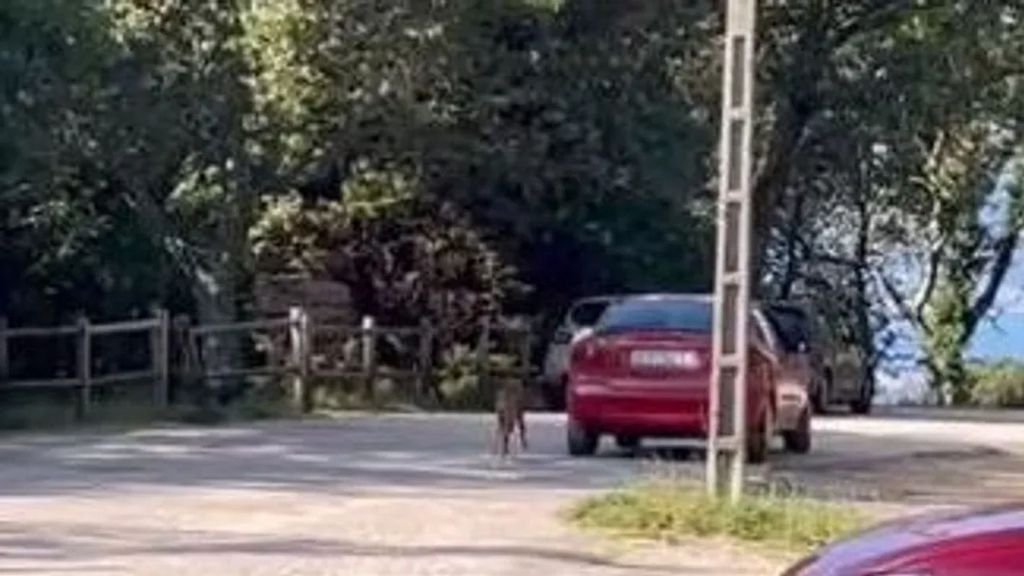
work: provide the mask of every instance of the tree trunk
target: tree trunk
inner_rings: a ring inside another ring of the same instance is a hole
[[[924,340],[922,346],[926,360],[925,364],[928,374],[930,388],[935,394],[940,405],[956,405],[965,404],[971,396],[964,355],[966,342],[961,336],[962,324],[933,319],[932,327],[924,333]],[[940,315],[951,308],[933,310],[933,315]]]
[[[785,268],[778,295],[780,300],[790,300],[796,281],[800,278],[801,256],[799,252],[801,228],[806,197],[803,193],[797,193],[790,205],[786,225],[785,248]]]
[[[199,325],[220,324],[228,324],[239,320],[238,294],[239,278],[235,270],[228,264],[213,272],[208,268],[196,274],[192,284],[192,292],[195,299]],[[217,371],[242,367],[242,350],[241,335],[234,333],[222,333],[204,337],[199,343],[199,353],[203,370],[207,374]],[[214,397],[221,401],[225,400],[224,396],[229,390],[224,381],[206,378],[204,387],[199,393],[204,402]]]
[[[937,403],[941,406],[951,406],[964,405],[970,401],[970,388],[967,384],[967,373],[962,348],[944,348],[940,350],[933,350],[926,344],[925,348],[927,360],[925,364],[930,389],[934,392]]]

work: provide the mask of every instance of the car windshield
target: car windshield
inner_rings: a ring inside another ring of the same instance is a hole
[[[606,301],[588,301],[575,305],[569,315],[572,324],[578,327],[587,328],[594,326],[608,307],[610,303]]]
[[[597,330],[603,333],[637,330],[666,330],[705,333],[710,333],[712,325],[712,306],[710,301],[679,299],[652,300],[628,301],[610,308],[600,321]]]
[[[807,344],[807,317],[802,311],[788,308],[772,308],[767,315],[768,319],[779,338],[781,345],[786,353],[797,353],[802,342]]]

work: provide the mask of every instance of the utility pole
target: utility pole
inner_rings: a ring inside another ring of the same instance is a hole
[[[727,16],[722,101],[722,114],[719,183],[714,320],[713,371],[710,394],[706,481],[709,493],[718,497],[728,486],[728,493],[734,502],[743,494],[745,469],[747,370],[751,290],[752,202],[752,150],[757,0],[727,0]]]

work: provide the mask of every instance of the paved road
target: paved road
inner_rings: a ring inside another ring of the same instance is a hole
[[[698,475],[701,463],[631,458],[609,449],[598,459],[572,460],[562,456],[563,419],[553,415],[532,416],[532,453],[507,466],[497,465],[484,454],[489,420],[482,416],[437,416],[345,417],[335,421],[283,422],[221,428],[166,428],[113,434],[39,435],[0,439],[0,574],[255,575],[319,575],[374,576],[432,574],[479,576],[533,573],[594,576],[673,574],[772,574],[785,559],[756,557],[720,544],[666,548],[618,546],[574,531],[558,520],[559,511],[581,496],[649,474]],[[899,418],[831,418],[816,422],[816,452],[808,457],[777,457],[772,468],[754,471],[834,495],[917,500],[926,504],[1014,497],[1024,486],[1024,423],[982,424],[963,418],[948,422],[903,415]]]

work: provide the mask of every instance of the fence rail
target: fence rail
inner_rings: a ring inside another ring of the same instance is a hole
[[[269,330],[277,328],[284,328],[288,327],[292,324],[292,320],[288,318],[275,318],[222,324],[200,325],[192,327],[192,333],[199,336],[204,336],[230,333],[249,332],[257,330]]]
[[[119,334],[157,330],[160,326],[160,318],[149,319],[114,323],[98,325],[90,325],[90,334],[95,336]]]
[[[92,406],[94,389],[117,384],[140,383],[150,382],[153,387],[154,402],[161,407],[168,403],[169,382],[170,374],[168,358],[169,348],[169,323],[166,311],[161,310],[156,312],[153,318],[102,324],[93,324],[83,317],[74,326],[34,327],[9,328],[6,318],[0,318],[0,390],[49,389],[68,389],[76,392],[76,414],[80,417],[87,417]],[[73,336],[75,344],[75,376],[59,376],[51,378],[17,378],[12,376],[11,365],[11,342],[23,339],[63,338]],[[93,338],[116,334],[136,334],[149,337],[146,345],[149,350],[150,368],[142,370],[127,370],[100,375],[94,374],[93,367],[95,359],[93,348]]]
[[[154,403],[163,408],[169,401],[172,376],[181,381],[194,377],[207,385],[218,380],[260,377],[282,378],[296,409],[309,410],[311,383],[327,379],[352,379],[361,384],[362,394],[373,404],[379,378],[407,380],[412,381],[412,397],[419,401],[431,392],[439,341],[437,329],[425,321],[418,326],[379,326],[373,318],[366,317],[359,325],[348,325],[310,316],[305,309],[295,307],[286,317],[194,326],[187,317],[177,317],[172,324],[166,311],[157,311],[152,318],[94,325],[82,317],[74,326],[8,328],[6,319],[0,317],[0,391],[19,389],[69,389],[76,393],[77,414],[87,416],[93,401],[93,391],[103,386],[152,383]],[[480,326],[478,339],[473,345],[473,356],[481,387],[495,377],[530,377],[532,370],[530,359],[533,334],[528,327],[499,325],[484,319]],[[73,376],[58,375],[52,378],[14,378],[11,373],[10,342],[22,339],[63,338],[74,337],[76,370]],[[149,367],[95,375],[94,338],[117,334],[148,336]],[[225,355],[235,362],[212,361],[225,345],[236,353]],[[496,352],[515,361],[498,366],[491,361]],[[262,356],[263,362],[252,365],[251,358]],[[395,365],[396,355],[406,362]]]

